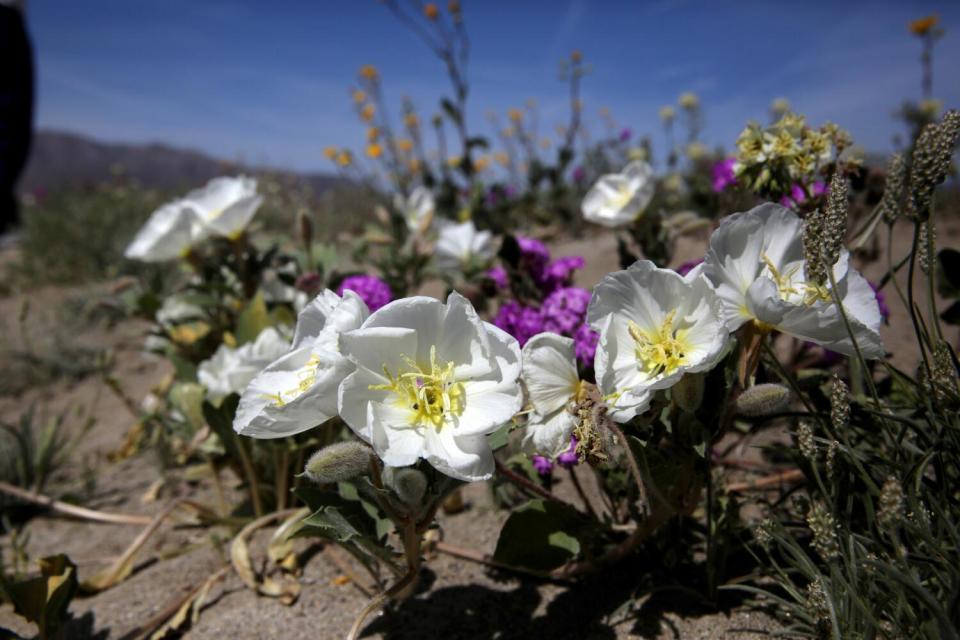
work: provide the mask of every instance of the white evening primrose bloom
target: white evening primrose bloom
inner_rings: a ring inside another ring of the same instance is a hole
[[[357,368],[342,383],[339,390],[339,414],[358,436],[369,443],[387,466],[410,466],[422,457],[443,474],[466,481],[486,479],[494,472],[494,457],[485,437],[509,421],[522,405],[520,346],[515,339],[496,327],[480,320],[470,303],[454,291],[445,304],[428,297],[414,297],[397,300],[374,312],[359,330],[341,334],[341,349]]]
[[[573,410],[576,404],[583,399],[584,388],[579,377],[576,365],[574,340],[554,333],[540,333],[528,340],[522,351],[522,377],[532,410],[528,417],[524,446],[532,452],[555,458],[569,448],[571,435],[577,423]]]
[[[264,199],[257,192],[257,182],[255,178],[239,176],[237,177],[219,177],[212,180],[205,186],[187,193],[181,202],[196,213],[196,222],[193,241],[197,242],[211,235],[235,238],[242,234]]]
[[[419,186],[413,190],[405,200],[401,194],[394,195],[394,207],[401,212],[410,232],[414,234],[420,234],[428,228],[432,219],[435,208],[435,201],[431,190],[423,186]]]
[[[621,173],[603,175],[589,190],[582,203],[582,212],[586,220],[608,227],[618,227],[632,222],[640,216],[649,204],[654,194],[655,184],[652,169],[649,164],[641,160],[636,160],[628,163]]]
[[[207,390],[207,397],[213,401],[219,400],[233,393],[241,393],[261,370],[286,352],[290,346],[289,340],[285,338],[273,326],[262,330],[255,340],[236,348],[221,344],[212,357],[200,363],[198,370],[198,380]]]
[[[745,212],[728,216],[712,235],[702,270],[714,286],[721,302],[724,320],[731,331],[735,331],[745,323],[752,321],[762,331],[778,330],[847,355],[855,355],[852,340],[830,290],[830,284],[820,285],[807,279],[803,248],[803,222],[792,210],[773,203],[765,203]],[[838,294],[862,354],[868,358],[883,358],[884,352],[879,333],[881,318],[875,295],[867,281],[855,270],[848,266],[849,253],[843,248],[832,270]]]
[[[600,333],[595,360],[597,383],[611,410],[610,417],[619,422],[624,422],[647,409],[653,391],[673,386],[684,374],[705,371],[714,367],[724,355],[729,336],[721,315],[719,302],[710,284],[698,268],[682,277],[673,270],[658,268],[650,261],[638,261],[628,269],[609,274],[595,287],[588,311],[588,320],[592,328]]]
[[[337,414],[337,389],[341,382],[353,369],[352,363],[341,355],[339,349],[339,334],[360,327],[369,314],[366,304],[352,291],[345,291],[342,298],[331,291],[325,290],[309,303],[299,315],[292,345],[288,351],[268,365],[251,381],[241,396],[233,426],[239,434],[260,438],[274,438],[294,435],[318,425]]]
[[[494,256],[493,239],[490,231],[478,231],[471,220],[459,224],[451,223],[445,224],[441,227],[435,249],[435,258],[437,267],[441,270],[462,270],[468,265],[488,262]]]
[[[181,200],[166,204],[154,211],[126,249],[123,255],[128,259],[146,262],[160,262],[183,257],[188,253],[193,242],[193,235],[197,222],[196,214],[191,208],[183,206]]]

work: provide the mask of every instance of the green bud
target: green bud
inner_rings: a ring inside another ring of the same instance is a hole
[[[691,413],[695,412],[700,406],[702,402],[704,391],[704,376],[697,373],[688,373],[683,375],[679,382],[672,389],[672,397],[674,401],[680,408],[686,412]]]
[[[427,489],[427,477],[420,471],[413,468],[398,468],[396,469],[386,469],[383,475],[385,483],[392,489],[404,504],[411,507],[416,507],[420,505]]]
[[[791,391],[782,385],[773,383],[756,384],[746,390],[736,399],[736,408],[739,415],[750,417],[759,417],[773,414],[786,409],[789,405],[791,397]]]
[[[349,480],[366,472],[369,468],[372,451],[368,446],[356,441],[336,443],[320,449],[312,455],[305,466],[304,473],[309,479],[318,484],[326,484]]]

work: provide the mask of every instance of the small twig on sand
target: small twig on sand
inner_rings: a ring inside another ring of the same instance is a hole
[[[148,525],[153,521],[152,517],[144,515],[122,514],[98,511],[74,505],[56,500],[47,496],[29,491],[4,482],[0,481],[0,492],[46,507],[58,512],[78,518],[98,522],[118,524]]]
[[[549,500],[559,502],[563,501],[542,487],[517,473],[496,459],[496,471],[521,488],[529,492]]]
[[[726,488],[726,492],[741,492],[756,489],[768,489],[777,488],[786,483],[796,482],[804,479],[804,474],[802,470],[798,469],[790,469],[773,475],[744,482],[730,484]]]

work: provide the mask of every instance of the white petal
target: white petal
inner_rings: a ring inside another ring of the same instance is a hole
[[[388,403],[369,403],[368,408],[368,421],[372,427],[372,446],[386,465],[397,467],[414,465],[419,458],[424,456],[426,427],[410,425],[410,411]]]
[[[408,368],[406,359],[417,353],[418,334],[413,328],[393,327],[369,327],[365,325],[363,328],[341,334],[340,339],[340,352],[360,366],[383,376],[384,367],[393,375]]]
[[[579,378],[576,366],[573,340],[553,333],[541,333],[530,339],[523,348],[523,378],[533,408],[541,415],[548,415],[564,408],[573,400],[579,386]]]
[[[139,231],[124,253],[125,258],[147,262],[158,262],[182,257],[190,247],[192,240],[191,232],[195,218],[193,211],[183,205],[182,201],[176,201],[165,205],[153,212],[144,226]]]
[[[443,473],[452,477],[466,481],[486,480],[494,474],[494,460],[492,452],[484,436],[476,436],[456,437],[451,430],[444,429],[438,432],[430,430],[426,431],[426,457],[429,463]]]
[[[570,445],[570,439],[577,422],[575,416],[564,408],[542,418],[539,414],[532,414],[525,429],[523,445],[525,450],[554,458],[568,449]]]

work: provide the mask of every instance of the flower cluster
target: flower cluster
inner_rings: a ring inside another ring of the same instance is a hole
[[[736,141],[737,150],[735,170],[736,179],[754,192],[766,196],[779,196],[788,192],[792,185],[799,183],[802,188],[814,181],[824,166],[836,161],[839,155],[852,143],[848,134],[832,123],[818,128],[808,127],[803,116],[787,112],[776,123],[766,128],[754,123],[748,124]]]
[[[345,277],[337,289],[337,295],[343,296],[346,290],[355,292],[364,302],[372,313],[393,300],[393,293],[388,284],[376,276],[361,274]]]
[[[586,325],[586,312],[590,297],[589,290],[571,286],[574,273],[585,265],[582,256],[562,257],[551,261],[549,251],[542,242],[531,238],[518,237],[517,241],[520,248],[520,257],[518,267],[535,284],[540,302],[539,306],[526,305],[514,300],[507,300],[501,304],[493,323],[517,339],[522,346],[535,335],[542,332],[549,332],[573,338],[578,361],[585,367],[592,366],[598,335]],[[494,268],[488,274],[502,292],[510,289],[507,274],[502,268]]]

